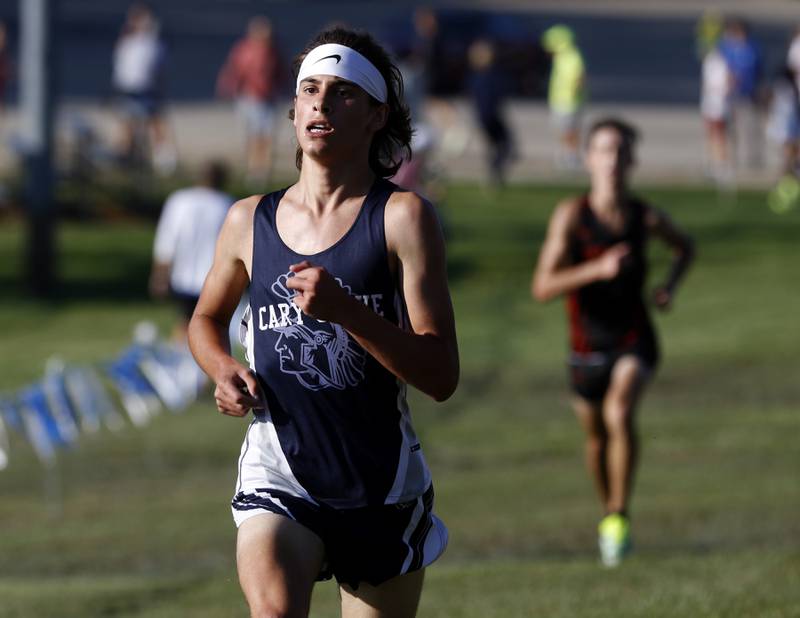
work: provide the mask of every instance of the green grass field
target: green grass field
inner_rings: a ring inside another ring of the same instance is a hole
[[[778,218],[767,209],[762,193],[742,193],[736,202],[721,202],[707,191],[642,188],[641,193],[670,212],[697,239],[699,255],[672,312],[657,317],[665,360],[639,414],[644,454],[633,508],[636,553],[616,571],[601,569],[595,551],[595,528],[600,512],[582,464],[580,431],[568,408],[564,365],[566,336],[563,304],[535,305],[529,295],[529,278],[552,205],[575,188],[518,186],[490,196],[474,185],[451,186],[443,207],[462,364],[461,387],[451,400],[437,405],[413,394],[412,409],[436,483],[438,512],[450,528],[451,543],[444,557],[429,570],[419,616],[460,618],[521,617],[800,617],[800,279],[800,210]],[[89,437],[60,457],[57,472],[46,475],[25,442],[12,440],[11,466],[0,474],[0,617],[222,617],[247,615],[235,575],[234,530],[227,506],[236,476],[235,464],[246,422],[219,416],[207,400],[178,415],[164,414],[147,428]],[[45,359],[55,353],[71,364],[108,360],[126,345],[136,320],[151,319],[167,332],[172,318],[170,306],[150,304],[145,293],[153,226],[142,224],[64,224],[59,232],[61,288],[55,301],[46,304],[24,299],[19,282],[23,228],[12,221],[0,227],[0,390],[9,393],[40,377]],[[338,616],[336,589],[329,581],[316,587],[312,616]],[[666,253],[653,248],[652,281],[665,271]]]

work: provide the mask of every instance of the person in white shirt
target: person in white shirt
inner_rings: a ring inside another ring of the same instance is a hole
[[[798,154],[800,150],[800,104],[794,71],[787,65],[776,75],[771,87],[768,118],[766,126],[766,135],[781,151],[781,165],[780,172],[782,176],[796,176],[798,171]]]
[[[157,170],[167,173],[174,171],[177,159],[168,128],[163,118],[163,73],[166,50],[159,33],[159,24],[153,12],[146,4],[137,3],[132,5],[128,11],[125,24],[114,48],[113,61],[112,83],[121,101],[121,111],[123,118],[123,131],[121,141],[122,155],[129,159],[135,155],[137,135],[140,126],[145,126],[152,153],[152,161]]]
[[[730,159],[728,134],[731,115],[731,95],[733,83],[733,77],[724,58],[716,48],[712,48],[705,55],[702,64],[702,75],[700,109],[705,124],[707,145],[709,157],[709,170],[712,177],[717,183],[723,184],[732,181],[732,168]]]
[[[786,63],[793,73],[795,82],[797,86],[798,90],[800,90],[800,26],[797,26],[788,48],[786,59]]]
[[[174,330],[173,337],[176,341],[186,341],[186,330],[207,274],[212,264],[217,237],[230,207],[235,200],[222,190],[227,180],[227,169],[222,163],[210,162],[204,166],[198,185],[176,191],[167,198],[159,220],[154,241],[153,262],[149,285],[151,295],[156,298],[172,297],[179,305],[181,312],[181,319]]]

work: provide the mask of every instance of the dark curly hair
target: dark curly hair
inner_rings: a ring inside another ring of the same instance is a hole
[[[588,131],[586,138],[587,149],[594,135],[602,129],[612,129],[617,131],[628,149],[632,152],[637,144],[640,136],[638,129],[631,124],[619,118],[613,117],[607,117],[598,120],[592,124]]]
[[[403,99],[403,82],[401,72],[393,63],[388,53],[367,33],[350,30],[338,26],[323,31],[316,36],[295,59],[292,67],[295,80],[303,60],[309,52],[320,45],[332,43],[343,45],[360,53],[374,65],[385,80],[387,87],[387,102],[389,109],[386,124],[373,137],[369,153],[369,167],[377,176],[385,178],[393,176],[399,168],[404,158],[410,158],[411,154],[410,144],[412,135],[410,112]],[[296,166],[298,170],[302,167],[302,151],[298,145],[296,152]],[[370,103],[376,106],[382,104],[370,96]],[[290,112],[290,118],[295,117],[293,108]]]

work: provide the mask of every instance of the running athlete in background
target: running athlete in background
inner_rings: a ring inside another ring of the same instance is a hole
[[[693,242],[667,215],[628,193],[628,176],[633,164],[637,130],[617,118],[597,121],[589,131],[585,162],[591,179],[589,194],[562,202],[554,211],[533,278],[532,293],[541,302],[565,294],[570,326],[571,350],[569,362],[574,409],[586,434],[586,460],[606,513],[599,526],[599,545],[603,564],[615,567],[631,546],[628,512],[638,452],[638,437],[635,425],[635,412],[644,388],[658,364],[658,345],[645,302],[644,289],[647,274],[646,245],[651,235],[662,240],[672,249],[674,258],[665,282],[654,289],[653,302],[660,309],[670,308],[677,286],[693,259]]]
[[[395,173],[411,139],[409,113],[399,96],[402,90],[401,74],[371,37],[336,27],[317,36],[295,62],[296,95],[291,113],[297,139],[298,182],[284,190],[241,200],[232,207],[218,241],[215,259],[190,325],[190,345],[200,365],[214,381],[218,411],[238,418],[254,412],[242,449],[232,514],[238,527],[237,560],[240,581],[253,616],[306,616],[315,580],[335,577],[340,585],[342,614],[351,617],[415,616],[425,568],[443,552],[448,539],[445,526],[433,513],[433,490],[430,474],[412,427],[405,394],[407,382],[440,402],[452,395],[458,380],[458,357],[452,308],[447,285],[443,238],[433,206],[384,179]],[[250,307],[246,335],[250,368],[241,365],[228,353],[226,329],[240,294],[250,284]]]

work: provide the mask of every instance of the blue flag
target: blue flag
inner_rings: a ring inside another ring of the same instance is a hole
[[[46,376],[42,382],[42,387],[50,414],[53,419],[64,442],[68,444],[75,442],[79,437],[78,416],[69,400],[64,384],[63,373],[59,371]]]
[[[37,455],[41,462],[47,465],[54,463],[56,455],[56,448],[68,444],[58,431],[58,426],[50,414],[45,394],[41,386],[37,385],[26,389],[19,395],[19,411],[22,419],[26,437]]]
[[[86,431],[94,431],[102,424],[111,431],[120,431],[125,425],[123,418],[102,383],[95,370],[87,367],[68,368],[64,374],[64,380],[65,388],[74,407],[81,418],[81,422]]]
[[[161,403],[154,389],[142,374],[138,366],[139,353],[136,345],[124,352],[121,356],[106,367],[107,374],[118,390],[124,407],[134,425],[143,427],[148,421],[161,410]]]

